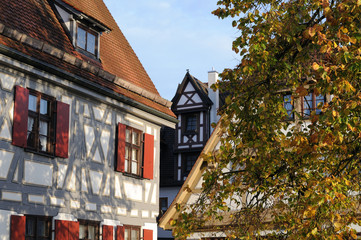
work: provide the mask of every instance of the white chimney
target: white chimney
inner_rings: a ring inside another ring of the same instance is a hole
[[[219,90],[213,91],[213,89],[211,89],[211,87],[214,83],[218,82],[218,72],[214,70],[214,68],[213,67],[211,72],[210,70],[208,73],[208,96],[213,103],[210,113],[210,123],[217,123],[220,117],[217,115],[217,111],[219,107]],[[213,128],[211,128],[211,133],[213,130]]]

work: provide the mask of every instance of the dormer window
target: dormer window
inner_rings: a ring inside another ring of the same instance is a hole
[[[91,54],[97,57],[98,41],[97,33],[82,25],[78,24],[77,31],[76,46],[82,50],[86,51],[86,52]]]

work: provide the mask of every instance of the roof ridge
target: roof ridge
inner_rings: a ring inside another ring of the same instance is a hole
[[[67,63],[89,72],[97,76],[115,84],[125,89],[135,93],[141,96],[168,108],[171,107],[172,103],[171,101],[165,99],[158,95],[140,87],[113,74],[100,68],[92,63],[82,60],[78,58],[73,55],[66,52],[49,44],[44,41],[36,39],[9,27],[5,26],[4,24],[0,23],[0,34],[27,45],[59,59]]]

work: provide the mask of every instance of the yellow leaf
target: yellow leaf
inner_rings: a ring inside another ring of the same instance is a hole
[[[334,225],[337,230],[341,228],[342,226],[343,225],[339,222],[335,222]]]
[[[312,230],[311,234],[312,232],[312,235],[316,235],[317,233],[317,227],[316,227]]]
[[[312,27],[308,29],[308,32],[311,37],[313,37],[314,36],[316,32],[314,28],[312,28]]]
[[[313,70],[317,71],[319,68],[319,66],[315,61],[312,66]]]
[[[358,7],[359,6],[361,5],[361,0],[358,0],[357,3]]]
[[[328,47],[327,45],[323,45],[320,50],[321,53],[325,53],[327,51]]]

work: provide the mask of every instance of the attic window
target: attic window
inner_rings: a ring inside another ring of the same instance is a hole
[[[79,24],[77,26],[77,31],[76,46],[82,50],[86,51],[86,52],[91,54],[97,57],[98,41],[97,33]]]

